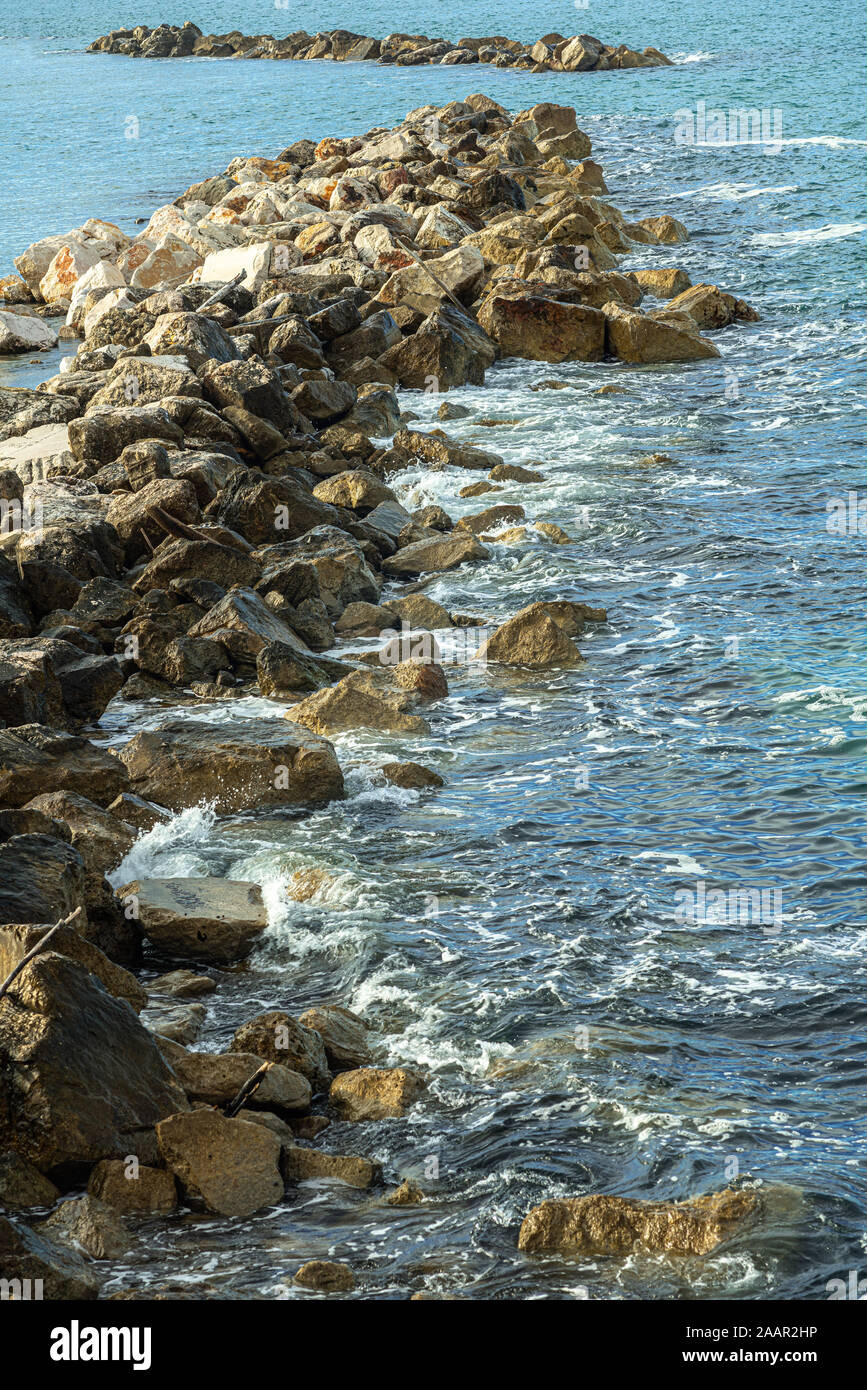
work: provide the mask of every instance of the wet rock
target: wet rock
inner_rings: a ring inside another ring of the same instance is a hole
[[[258,884],[222,879],[153,879],[132,880],[118,892],[149,941],[161,951],[185,959],[221,962],[230,962],[247,956],[269,920]]]
[[[708,1254],[740,1231],[760,1211],[760,1200],[755,1192],[728,1189],[680,1203],[639,1201],[603,1194],[544,1202],[525,1217],[519,1235],[518,1248],[528,1253],[562,1252],[572,1254],[630,1255],[637,1247],[651,1252],[683,1256]]]
[[[477,562],[489,558],[489,552],[472,535],[455,531],[445,536],[440,535],[419,541],[406,546],[383,562],[383,572],[395,577],[416,577],[427,573],[448,572],[467,562]]]
[[[232,1051],[253,1054],[259,1058],[274,1063],[306,1077],[316,1091],[328,1084],[329,1073],[324,1043],[319,1033],[280,1011],[272,1011],[258,1015],[238,1029],[232,1041]]]
[[[126,770],[118,758],[81,737],[37,724],[31,724],[0,730],[0,803],[19,807],[40,793],[61,790],[85,794],[102,806],[126,789],[128,781]]]
[[[329,1095],[330,1102],[342,1119],[352,1121],[381,1120],[387,1118],[402,1117],[425,1090],[427,1083],[418,1073],[405,1068],[387,1069],[363,1068],[342,1073],[332,1080]]]
[[[367,1024],[358,1016],[342,1006],[319,1006],[310,1009],[301,1015],[299,1021],[302,1025],[315,1031],[322,1037],[329,1066],[333,1070],[360,1067],[371,1061],[371,1054],[367,1039]]]
[[[298,643],[275,641],[263,647],[256,657],[256,670],[260,691],[263,696],[277,699],[319,689],[348,673],[350,669],[344,663],[326,658],[319,659],[301,652]]]
[[[403,789],[412,790],[419,790],[446,785],[443,778],[431,770],[415,762],[410,761],[385,764],[381,769],[382,773],[388,782]]]
[[[479,313],[479,321],[505,357],[519,357],[551,362],[601,360],[604,352],[606,321],[601,310],[583,304],[567,303],[546,295],[541,289],[537,292],[529,291],[509,294],[493,292],[487,296]]]
[[[466,530],[477,536],[486,531],[495,529],[499,526],[522,521],[525,516],[524,508],[516,504],[499,504],[486,509],[479,513],[462,518],[457,524],[457,530]]]
[[[284,1151],[281,1166],[284,1178],[289,1183],[297,1183],[312,1180],[338,1180],[354,1188],[367,1189],[379,1181],[381,1174],[381,1165],[359,1156],[333,1154],[296,1145],[292,1150]]]
[[[66,917],[78,907],[86,914],[84,866],[80,854],[67,843],[51,835],[38,833],[14,835],[0,846],[0,919],[4,922],[16,917],[21,922],[42,923]]]
[[[175,998],[195,998],[213,993],[217,987],[216,983],[210,976],[196,973],[185,969],[178,969],[159,976],[149,982],[148,989],[149,994],[167,994]]]
[[[51,1300],[97,1299],[101,1283],[76,1253],[51,1241],[40,1232],[31,1229],[0,1214],[0,1268],[13,1289],[20,1280],[19,1298],[38,1297],[33,1287],[40,1289],[42,1297]]]
[[[425,1200],[425,1195],[416,1181],[411,1178],[407,1178],[385,1198],[390,1206],[406,1206],[419,1204]]]
[[[698,360],[720,356],[719,351],[714,344],[700,336],[694,320],[686,314],[677,314],[671,321],[655,316],[645,315],[610,302],[604,309],[606,321],[606,346],[609,353],[629,363],[655,363]]]
[[[396,501],[393,491],[375,475],[358,469],[340,472],[316,485],[313,490],[314,498],[332,505],[351,509],[366,515],[384,501]]]
[[[165,1214],[172,1211],[177,1205],[177,1191],[174,1176],[164,1169],[139,1164],[137,1160],[104,1159],[95,1165],[88,1180],[88,1194],[113,1210],[130,1215]]]
[[[85,891],[89,901],[100,893],[104,877],[116,867],[133,846],[137,837],[136,831],[85,797],[69,792],[52,792],[33,798],[27,805],[28,809],[39,810],[66,826],[71,838],[71,844],[81,855],[85,868]]]
[[[326,425],[334,422],[347,415],[356,402],[357,395],[356,388],[348,382],[312,379],[304,382],[293,390],[291,398],[296,407],[311,419]]]
[[[114,1210],[94,1196],[89,1194],[76,1199],[64,1201],[40,1228],[40,1232],[47,1234],[55,1241],[74,1250],[81,1250],[96,1260],[117,1259],[127,1253],[131,1243],[130,1236]]]
[[[281,1148],[279,1139],[265,1127],[234,1119],[228,1119],[213,1110],[200,1110],[189,1114],[176,1114],[159,1122],[156,1128],[160,1152],[168,1168],[175,1174],[187,1200],[203,1204],[207,1210],[226,1216],[244,1218],[281,1200],[284,1189],[278,1166]]]
[[[288,710],[285,717],[318,733],[332,735],[358,728],[370,728],[386,732],[423,733],[430,731],[427,721],[411,712],[415,703],[412,694],[394,689],[379,672],[357,671],[345,677],[335,685],[319,690]]]
[[[430,630],[447,629],[453,626],[449,613],[443,606],[423,594],[411,594],[403,598],[386,601],[383,606],[398,617],[400,621],[411,629]]]
[[[190,1100],[218,1105],[230,1103],[263,1063],[260,1057],[250,1053],[224,1053],[188,1052],[173,1063],[173,1069]],[[256,1090],[245,1103],[249,1106],[290,1113],[308,1110],[311,1098],[311,1087],[307,1079],[287,1066],[273,1063]]]
[[[137,734],[120,752],[135,792],[175,811],[204,802],[212,802],[220,815],[266,806],[317,805],[343,796],[343,779],[332,745],[296,727],[276,726],[267,720],[248,720],[218,729],[180,722]]]
[[[581,654],[559,624],[546,612],[544,604],[533,604],[519,612],[496,630],[479,651],[479,660],[539,669],[551,667],[577,665],[582,659]]]
[[[12,1149],[0,1154],[0,1206],[8,1208],[51,1207],[60,1195],[58,1188],[33,1165]]]
[[[317,1260],[308,1262],[299,1268],[292,1279],[297,1286],[321,1292],[339,1293],[352,1291],[355,1287],[355,1278],[349,1266],[340,1262]]]
[[[189,629],[190,638],[211,637],[220,642],[237,662],[255,662],[264,647],[277,642],[294,647],[300,657],[311,655],[305,644],[296,637],[290,627],[251,589],[236,587],[231,590],[202,618]]]
[[[129,1004],[138,1014],[147,1002],[146,992],[132,973],[111,959],[95,944],[72,926],[60,928],[52,937],[51,950],[77,962],[98,980],[108,994]],[[13,969],[50,929],[49,925],[7,924],[0,927],[0,979],[5,978]]]
[[[126,1002],[111,997],[97,979],[76,962],[48,950],[27,964],[0,1005],[0,1147],[13,1148],[45,1173],[64,1166],[94,1162],[105,1157],[125,1157],[145,1145],[156,1121],[187,1106],[182,1092],[163,1061],[152,1038]]]

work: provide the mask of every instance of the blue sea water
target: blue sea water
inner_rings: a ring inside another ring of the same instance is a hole
[[[267,943],[248,967],[221,982],[200,1046],[221,1047],[256,1009],[342,1002],[370,1019],[381,1061],[416,1064],[433,1079],[429,1097],[406,1121],[330,1128],[327,1147],[379,1156],[394,1180],[412,1172],[432,1197],[422,1208],[391,1209],[364,1192],[312,1186],[248,1226],[198,1218],[159,1228],[114,1279],[117,1288],[186,1280],[241,1297],[292,1297],[291,1272],[300,1260],[328,1254],[355,1265],[363,1297],[398,1298],[421,1288],[477,1298],[827,1298],[827,1280],[867,1266],[867,1186],[864,1141],[867,1021],[865,561],[864,392],[867,198],[863,39],[855,6],[797,0],[785,10],[753,4],[474,5],[402,6],[406,31],[534,37],[550,29],[661,49],[679,60],[672,69],[583,75],[533,75],[499,70],[190,60],[137,61],[82,51],[108,28],[191,18],[204,29],[281,33],[342,27],[383,35],[396,26],[391,5],[204,5],[176,14],[148,4],[15,7],[1,2],[2,269],[29,241],[98,215],[126,227],[241,153],[273,154],[296,137],[348,133],[398,121],[409,108],[482,90],[514,110],[545,100],[573,103],[605,172],[612,202],[634,218],[668,211],[690,228],[686,246],[635,249],[622,268],[677,265],[754,303],[762,318],[715,334],[722,359],[671,367],[504,362],[462,397],[474,414],[447,427],[519,463],[538,462],[548,481],[499,494],[570,533],[570,545],[494,546],[487,566],[440,577],[426,591],[450,608],[498,621],[533,599],[570,596],[607,607],[610,622],[579,642],[587,662],[575,672],[526,676],[454,665],[429,738],[343,737],[336,742],[349,779],[349,800],[305,819],[220,819],[196,809],[144,839],[120,874],[215,874],[261,881],[272,913]],[[643,1198],[682,1198],[736,1181],[764,1189],[766,1221],[706,1260],[524,1258],[515,1250],[519,1219],[539,1199],[604,1190]],[[698,105],[781,111],[781,147],[677,145],[675,113]],[[456,519],[479,505],[457,495],[467,475],[415,471],[398,480],[408,505],[439,501]],[[378,788],[372,770],[395,755],[437,766],[448,785],[431,797]],[[779,892],[776,922],[727,905],[691,918],[678,908],[707,893]],[[105,734],[118,739],[161,718],[159,709],[110,709]],[[331,876],[308,903],[286,900],[288,875],[314,866]],[[239,720],[275,707],[244,700],[186,717]],[[433,424],[437,399],[405,393],[404,404]],[[25,363],[4,370],[7,381],[45,376]],[[838,498],[856,524],[828,530]],[[568,387],[530,391],[551,378]]]

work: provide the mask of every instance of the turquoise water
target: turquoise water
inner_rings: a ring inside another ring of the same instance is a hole
[[[867,713],[864,535],[828,532],[828,503],[864,488],[865,121],[863,40],[849,5],[663,7],[622,2],[600,7],[489,5],[402,8],[407,31],[526,36],[579,30],[679,57],[674,69],[591,75],[185,60],[147,62],[81,52],[91,37],[124,24],[193,18],[201,27],[282,33],[338,26],[384,35],[395,23],[391,6],[201,6],[192,13],[85,3],[60,20],[54,6],[30,6],[25,22],[4,6],[2,267],[30,240],[98,214],[126,226],[240,153],[273,153],[293,139],[394,123],[411,107],[483,90],[515,110],[545,99],[574,103],[617,204],[630,218],[669,211],[690,227],[691,243],[624,257],[623,268],[676,264],[755,303],[763,319],[719,334],[720,360],[668,368],[500,363],[484,388],[462,393],[475,415],[448,427],[518,462],[540,460],[549,482],[497,497],[565,527],[575,542],[562,548],[497,546],[484,569],[442,577],[427,592],[453,609],[501,618],[533,599],[572,596],[608,607],[611,623],[580,643],[588,661],[579,671],[528,678],[449,667],[452,698],[435,715],[432,736],[410,744],[367,735],[337,741],[352,793],[346,803],[301,821],[215,819],[190,811],[136,849],[135,872],[220,874],[263,882],[273,914],[268,945],[249,970],[224,982],[202,1045],[221,1045],[254,1009],[339,999],[374,1021],[383,1061],[419,1063],[433,1078],[432,1097],[401,1125],[333,1126],[324,1139],[336,1151],[377,1153],[395,1178],[413,1171],[435,1201],[399,1215],[356,1192],[301,1188],[293,1203],[246,1226],[200,1220],[163,1229],[117,1282],[204,1280],[236,1296],[291,1296],[286,1269],[326,1251],[365,1268],[364,1295],[390,1298],[424,1287],[486,1297],[826,1298],[825,1282],[867,1261],[867,1182],[864,1175]],[[772,1220],[724,1253],[698,1262],[525,1260],[514,1249],[519,1218],[543,1196],[608,1190],[641,1197],[678,1197],[723,1186],[732,1178],[773,1188]],[[704,100],[708,107],[781,110],[782,148],[677,146],[674,113]],[[781,929],[723,913],[684,923],[676,905],[696,887],[780,890]],[[370,770],[396,752],[438,767],[448,784],[432,798],[376,789]],[[416,471],[399,481],[408,502],[440,501],[455,518],[476,508],[456,495],[466,477]],[[336,881],[309,904],[287,904],[281,886],[293,868],[326,865]],[[117,738],[159,715],[113,709],[105,726]],[[233,720],[270,708],[255,700],[203,714]],[[576,389],[530,392],[553,376]],[[432,422],[436,401],[405,399]],[[138,119],[139,139],[124,138],[127,116]],[[594,396],[608,382],[627,394]]]

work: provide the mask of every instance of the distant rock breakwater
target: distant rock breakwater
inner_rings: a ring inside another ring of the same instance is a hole
[[[201,56],[205,57],[286,60],[372,61],[400,66],[486,64],[537,72],[585,72],[670,66],[672,61],[655,47],[637,51],[625,45],[611,46],[589,35],[566,36],[552,32],[530,44],[499,36],[451,40],[398,33],[379,39],[340,29],[311,35],[302,29],[279,40],[270,34],[244,35],[236,30],[223,34],[205,34],[189,21],[181,26],[162,24],[152,29],[144,25],[114,31],[95,40],[87,50],[153,58]]]

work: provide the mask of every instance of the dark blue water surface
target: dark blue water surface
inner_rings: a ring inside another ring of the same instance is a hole
[[[246,1224],[192,1217],[152,1232],[115,1285],[199,1281],[238,1297],[292,1297],[291,1273],[300,1259],[332,1254],[357,1268],[360,1295],[389,1298],[428,1288],[472,1297],[825,1298],[827,1280],[867,1262],[867,1181],[864,1174],[867,722],[865,536],[828,531],[828,504],[863,490],[865,227],[863,51],[853,6],[795,1],[785,12],[752,4],[528,6],[505,4],[403,6],[399,21],[407,31],[532,36],[554,29],[660,48],[679,59],[673,69],[593,75],[199,60],[145,62],[82,53],[91,37],[123,24],[192,18],[204,28],[282,33],[342,26],[383,35],[396,24],[389,5],[198,6],[190,15],[148,5],[0,6],[3,53],[3,269],[27,242],[98,214],[125,226],[240,153],[272,154],[295,137],[347,133],[399,120],[409,108],[482,90],[516,110],[543,99],[573,103],[606,173],[612,201],[631,217],[670,212],[691,229],[687,246],[635,249],[622,268],[676,265],[750,301],[762,319],[715,334],[722,358],[683,366],[498,364],[484,387],[460,393],[474,414],[447,427],[521,464],[536,460],[547,481],[497,495],[565,528],[570,544],[493,544],[487,566],[439,578],[426,591],[452,609],[498,621],[533,599],[569,596],[607,607],[610,622],[580,641],[587,663],[575,671],[531,675],[450,665],[451,698],[437,709],[429,738],[358,735],[337,739],[350,799],[304,820],[216,819],[206,808],[187,812],[140,843],[119,874],[216,874],[262,882],[272,915],[267,945],[214,996],[200,1046],[219,1048],[256,1009],[339,1001],[368,1018],[381,1062],[416,1064],[431,1077],[431,1093],[407,1120],[329,1129],[327,1148],[380,1156],[392,1178],[414,1173],[432,1200],[404,1210],[341,1186],[303,1185],[289,1204]],[[765,1190],[766,1220],[705,1260],[524,1258],[515,1250],[519,1219],[542,1197],[605,1191],[646,1198],[683,1198],[733,1181]],[[781,148],[678,146],[673,113],[704,100],[709,107],[781,110]],[[457,496],[467,474],[416,471],[397,481],[408,505],[438,501],[457,519],[480,505]],[[727,906],[690,919],[677,909],[703,883],[708,892],[778,891],[778,923]],[[373,770],[395,754],[436,766],[448,784],[433,796],[379,789]],[[104,723],[114,739],[165,716],[160,709],[111,708]],[[186,717],[229,720],[283,712],[264,701],[239,701]],[[310,902],[287,899],[288,876],[310,866],[328,874]],[[438,400],[406,393],[403,402],[432,424]],[[124,138],[127,116],[138,118],[139,139]],[[529,390],[554,378],[567,390]]]

